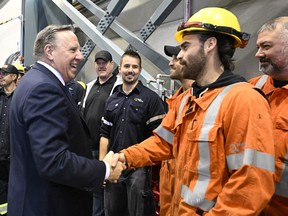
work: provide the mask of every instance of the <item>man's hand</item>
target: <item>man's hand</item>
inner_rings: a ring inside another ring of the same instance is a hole
[[[112,182],[117,182],[120,176],[122,171],[126,169],[126,167],[124,163],[119,160],[119,155],[118,153],[114,154],[113,151],[111,151],[105,156],[106,157],[102,160],[109,163],[110,165],[110,174],[107,180],[111,181]]]
[[[125,164],[126,165],[127,161],[126,163],[126,158],[124,153],[119,153],[119,161]]]

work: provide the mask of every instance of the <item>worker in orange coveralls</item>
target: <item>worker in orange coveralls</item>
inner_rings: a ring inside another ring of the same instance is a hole
[[[188,21],[180,25],[175,35],[176,40],[180,43],[181,50],[177,57],[184,68],[184,78],[195,80],[192,87],[177,97],[175,104],[169,111],[159,127],[154,130],[154,135],[140,143],[121,151],[119,159],[127,164],[129,168],[151,165],[164,160],[175,158],[175,179],[171,210],[167,215],[176,216],[192,216],[196,215],[215,216],[231,215],[244,216],[256,216],[264,209],[274,193],[274,175],[275,168],[273,131],[269,105],[267,99],[243,78],[232,73],[234,66],[232,59],[236,47],[245,47],[249,39],[249,34],[242,32],[237,17],[229,11],[222,8],[211,7],[202,9],[190,17]]]
[[[160,172],[160,179],[159,183],[160,193],[160,215],[167,215],[170,211],[171,201],[173,196],[174,190],[174,182],[175,174],[174,176],[175,162],[174,158],[169,160],[162,161]],[[193,82],[193,80],[183,78],[183,67],[177,58],[177,56],[180,51],[180,46],[169,46],[164,46],[164,51],[167,56],[172,57],[169,63],[170,71],[170,78],[173,80],[179,80],[182,84],[179,89],[175,92],[171,98],[166,98],[166,102],[168,105],[169,110],[172,108],[177,97],[186,90],[190,88]]]
[[[264,73],[264,75],[251,79],[250,82],[263,91],[267,97],[270,103],[271,109],[275,142],[276,168],[276,177],[275,192],[271,200],[262,215],[269,216],[288,215],[288,168],[287,164],[288,160],[288,137],[287,133],[288,127],[288,62],[288,17],[279,17],[263,25],[258,32],[257,44],[258,50],[256,54],[256,58],[259,59],[260,71]]]

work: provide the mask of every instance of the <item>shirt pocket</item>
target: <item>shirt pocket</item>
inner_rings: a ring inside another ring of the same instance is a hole
[[[221,129],[222,125],[221,123],[213,124],[208,123],[204,124],[205,123],[201,123],[193,126],[193,128],[187,130],[187,134],[188,148],[187,153],[190,154],[185,156],[188,158],[188,162],[185,168],[188,172],[196,173],[203,176],[208,176],[212,178],[218,178],[218,169],[219,163],[217,143],[217,138]]]
[[[114,103],[110,103],[107,105],[106,112],[107,115],[104,117],[109,119],[105,119],[108,120],[112,119],[116,121],[117,117],[119,117],[121,115],[120,110],[121,107],[120,107],[119,103],[115,102]]]
[[[129,115],[130,122],[138,124],[143,124],[141,123],[146,122],[145,120],[145,116],[148,116],[145,113],[145,108],[143,102],[132,101],[130,104]]]

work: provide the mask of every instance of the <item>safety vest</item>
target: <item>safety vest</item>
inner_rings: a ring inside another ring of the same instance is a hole
[[[0,206],[0,215],[8,214],[7,213],[8,204],[6,203],[2,204]]]

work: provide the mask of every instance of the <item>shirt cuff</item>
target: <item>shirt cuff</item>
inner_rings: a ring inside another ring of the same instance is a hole
[[[105,180],[109,178],[108,177],[110,176],[110,164],[108,162],[104,161],[103,162],[105,163],[106,169]]]

